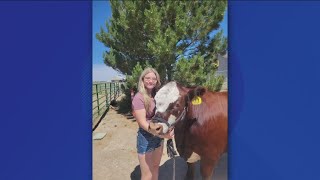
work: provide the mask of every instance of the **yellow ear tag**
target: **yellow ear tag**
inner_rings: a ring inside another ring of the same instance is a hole
[[[203,102],[202,101],[201,97],[197,96],[195,96],[192,101],[192,104],[195,105],[199,105]]]

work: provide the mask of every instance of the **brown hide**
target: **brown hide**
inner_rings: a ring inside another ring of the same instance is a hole
[[[178,122],[175,127],[175,139],[177,148],[180,155],[182,157],[186,160],[191,156],[192,152],[197,153],[203,159],[214,161],[215,165],[219,158],[227,149],[228,130],[227,105],[227,92],[210,92],[203,88],[198,89],[190,90],[188,94],[184,91],[185,95],[185,99],[180,98],[180,101],[187,101],[188,109],[186,117],[183,121]],[[202,99],[202,103],[198,105],[194,105],[190,102],[195,95],[199,95]]]
[[[166,101],[170,103],[166,108],[158,112],[150,123],[149,128],[149,132],[156,135],[161,135],[165,126],[170,127],[161,121],[163,120],[169,123],[169,117],[175,117],[175,122],[169,125],[174,127],[176,146],[180,156],[187,161],[194,152],[201,157],[200,164],[200,169],[202,178],[209,179],[212,177],[214,168],[223,153],[227,151],[228,137],[228,97],[227,92],[212,92],[202,87],[186,88],[174,82],[164,88],[162,92],[159,91],[159,95],[162,99],[155,103],[159,106]],[[188,164],[188,169],[187,178],[194,178],[193,168],[195,166],[192,164],[197,158],[192,157],[192,162]],[[192,101],[194,97],[200,97],[202,102],[199,104],[193,104]],[[179,118],[183,116],[183,112],[187,112],[184,118]]]

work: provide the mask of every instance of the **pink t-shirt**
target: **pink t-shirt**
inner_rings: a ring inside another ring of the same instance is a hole
[[[135,110],[145,109],[144,104],[144,100],[143,95],[139,92],[133,97],[132,104],[132,109]],[[149,112],[146,113],[146,119],[148,120],[152,120],[150,119],[154,116],[155,110],[155,102],[153,98],[151,98]]]

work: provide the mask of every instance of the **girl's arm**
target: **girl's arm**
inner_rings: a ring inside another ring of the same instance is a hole
[[[146,119],[146,110],[144,109],[140,109],[138,110],[134,110],[134,116],[136,119],[140,127],[147,131],[148,131],[149,127],[149,124]]]

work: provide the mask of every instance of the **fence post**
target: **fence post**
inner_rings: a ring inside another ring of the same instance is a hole
[[[114,83],[113,86],[114,95],[113,99],[115,100],[116,96],[115,87],[116,83]]]
[[[118,86],[118,96],[120,96],[120,85],[121,83],[119,81]]]
[[[118,86],[118,87],[119,97],[121,93],[121,81]]]
[[[119,87],[120,83],[118,81],[117,86],[117,96],[118,98],[120,94],[119,91]]]
[[[106,107],[108,107],[108,102],[107,104],[108,99],[107,88],[106,83],[104,83],[105,87],[105,91],[106,101]]]
[[[112,90],[112,86],[111,88],[112,83],[108,84],[110,85],[109,93],[110,97],[109,95],[110,99],[110,103],[112,100],[111,92]]]
[[[98,117],[100,114],[99,101],[99,97],[98,93],[99,95],[98,90],[98,84],[95,84],[96,90],[97,103],[98,109]]]

